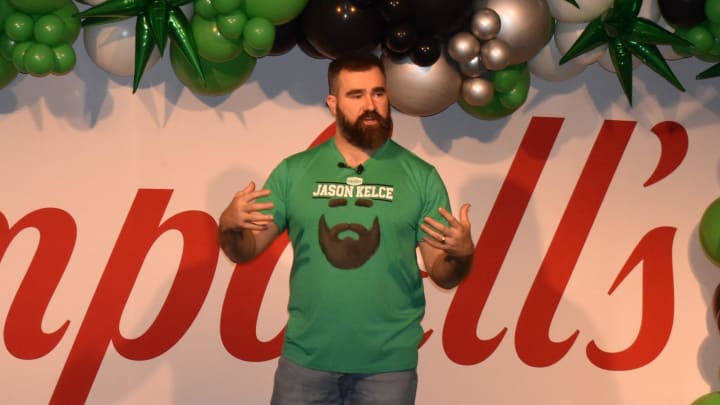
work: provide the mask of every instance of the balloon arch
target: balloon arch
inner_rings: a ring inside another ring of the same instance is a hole
[[[496,119],[510,115],[526,101],[532,76],[552,81],[568,80],[595,62],[616,75],[629,103],[632,103],[632,70],[643,62],[680,90],[684,88],[665,61],[693,57],[715,64],[696,76],[703,80],[720,74],[720,0],[452,0],[83,0],[0,0],[0,89],[22,74],[34,76],[65,75],[74,69],[76,56],[72,45],[82,33],[85,50],[96,65],[111,75],[132,77],[135,92],[143,76],[168,50],[173,70],[182,83],[195,93],[214,96],[228,94],[242,85],[252,73],[258,58],[280,55],[297,46],[309,57],[332,59],[351,52],[373,52],[381,56],[387,69],[392,105],[404,113],[417,116],[435,115],[456,102],[470,115],[483,119]]]

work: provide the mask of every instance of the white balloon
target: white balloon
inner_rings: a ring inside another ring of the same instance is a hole
[[[660,19],[661,15],[659,4],[657,0],[643,0],[638,15],[639,16],[656,22]]]
[[[583,23],[556,23],[555,34],[554,39],[558,49],[564,56],[571,47],[580,36],[588,24]],[[572,59],[576,63],[585,65],[589,65],[597,61],[603,55],[604,51],[602,47],[599,47],[578,56]]]
[[[588,22],[601,15],[613,4],[614,0],[575,0],[579,7],[578,9],[566,0],[546,0],[551,14],[558,22],[573,23]]]
[[[567,80],[578,75],[585,70],[586,65],[576,63],[573,59],[560,66],[559,61],[563,54],[558,49],[554,41],[550,41],[535,57],[528,62],[528,68],[532,74],[548,81],[560,81]]]
[[[600,66],[609,72],[614,73],[616,72],[612,60],[611,56],[609,51],[606,51],[603,55],[598,62]],[[642,63],[639,59],[632,55],[632,68],[634,69],[638,67]],[[605,46],[603,48],[607,49]]]
[[[136,18],[130,18],[105,24],[91,25],[83,28],[83,39],[86,50],[91,59],[101,68],[111,74],[124,77],[133,77],[135,68],[135,32]],[[147,72],[161,57],[156,47],[151,54],[146,67]]]

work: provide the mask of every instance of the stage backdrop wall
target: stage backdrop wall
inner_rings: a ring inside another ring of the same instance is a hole
[[[281,158],[306,148],[333,123],[324,105],[326,61],[309,58],[297,49],[285,55],[260,59],[248,83],[226,97],[198,97],[179,84],[165,58],[144,76],[141,88],[133,96],[129,80],[104,74],[76,45],[79,61],[75,71],[64,77],[19,78],[0,92],[0,305],[3,344],[0,348],[0,389],[3,403],[174,404],[268,403],[286,310],[291,253],[282,237],[260,261],[237,268],[220,253],[215,238],[216,219],[234,193],[251,181],[262,182]],[[395,140],[435,165],[446,182],[454,209],[468,201],[473,237],[478,243],[473,273],[457,290],[443,291],[426,281],[427,313],[423,323],[428,337],[420,351],[418,404],[686,404],[719,387],[720,337],[710,307],[720,270],[707,259],[698,241],[698,225],[705,208],[720,195],[720,138],[717,133],[720,79],[697,82],[693,77],[707,66],[693,60],[680,60],[670,65],[689,90],[681,94],[643,65],[634,71],[634,107],[629,107],[615,76],[595,65],[567,82],[547,82],[534,77],[528,101],[510,117],[493,121],[477,120],[455,105],[437,115],[421,118],[395,113]]]

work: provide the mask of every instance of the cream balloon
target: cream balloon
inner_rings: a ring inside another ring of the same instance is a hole
[[[555,41],[550,41],[535,57],[528,62],[528,68],[532,74],[545,80],[552,81],[562,81],[567,80],[576,76],[583,72],[587,66],[571,60],[560,66],[559,61],[563,55],[558,49]]]
[[[463,75],[467,77],[479,77],[487,73],[487,69],[484,66],[480,57],[481,56],[477,56],[471,60],[467,62],[458,64],[460,70]]]
[[[107,72],[118,76],[127,77],[133,76],[135,68],[135,33],[136,17],[104,24],[92,25],[83,28],[83,38],[86,51],[95,64]],[[146,71],[150,69],[161,57],[156,47],[149,58]]]
[[[571,4],[566,0],[546,0],[551,14],[558,22],[572,23],[588,22],[600,16],[613,4],[614,0],[576,0],[579,8]]]
[[[463,80],[461,91],[461,97],[466,103],[472,106],[486,106],[491,102],[494,96],[494,85],[490,80],[483,78],[471,78]]]
[[[487,8],[491,9],[499,15],[501,22],[499,32],[495,38],[503,41],[509,46],[509,64],[519,64],[527,61],[540,51],[551,37],[553,26],[552,16],[545,0],[476,0],[474,4],[475,10]]]
[[[557,23],[555,29],[554,41],[556,44],[559,51],[564,55],[571,47],[580,36],[587,25],[584,23]],[[604,52],[604,48],[598,47],[583,54],[579,55],[572,59],[576,63],[585,65],[589,65],[598,61],[602,56]]]
[[[480,57],[483,64],[488,70],[497,71],[505,68],[510,65],[511,53],[510,47],[502,40],[497,38],[485,42],[481,48]]]
[[[494,38],[499,33],[501,26],[500,16],[492,9],[485,8],[476,10],[471,19],[471,31],[474,36],[482,40],[488,40]]]
[[[480,43],[476,37],[467,32],[458,32],[449,39],[448,46],[448,55],[454,60],[459,63],[464,63],[468,62],[477,56],[480,51]]]
[[[427,116],[436,114],[443,111],[456,102],[459,96],[462,83],[462,77],[443,55],[432,65],[424,67],[414,64],[408,57],[396,58],[384,55],[382,59],[386,73],[386,84],[388,96],[392,106],[405,114],[416,116]]]

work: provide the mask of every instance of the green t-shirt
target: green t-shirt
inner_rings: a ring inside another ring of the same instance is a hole
[[[274,169],[264,187],[272,191],[268,200],[274,201],[274,220],[280,230],[288,230],[294,254],[290,280],[289,317],[282,354],[289,359],[308,368],[338,372],[371,373],[409,369],[417,366],[417,350],[423,334],[420,322],[424,314],[425,302],[422,280],[417,261],[417,244],[425,234],[420,228],[424,216],[430,216],[442,220],[437,211],[438,206],[449,210],[447,191],[435,168],[389,139],[359,170],[344,166],[344,160],[332,138],[318,146],[286,158]]]

